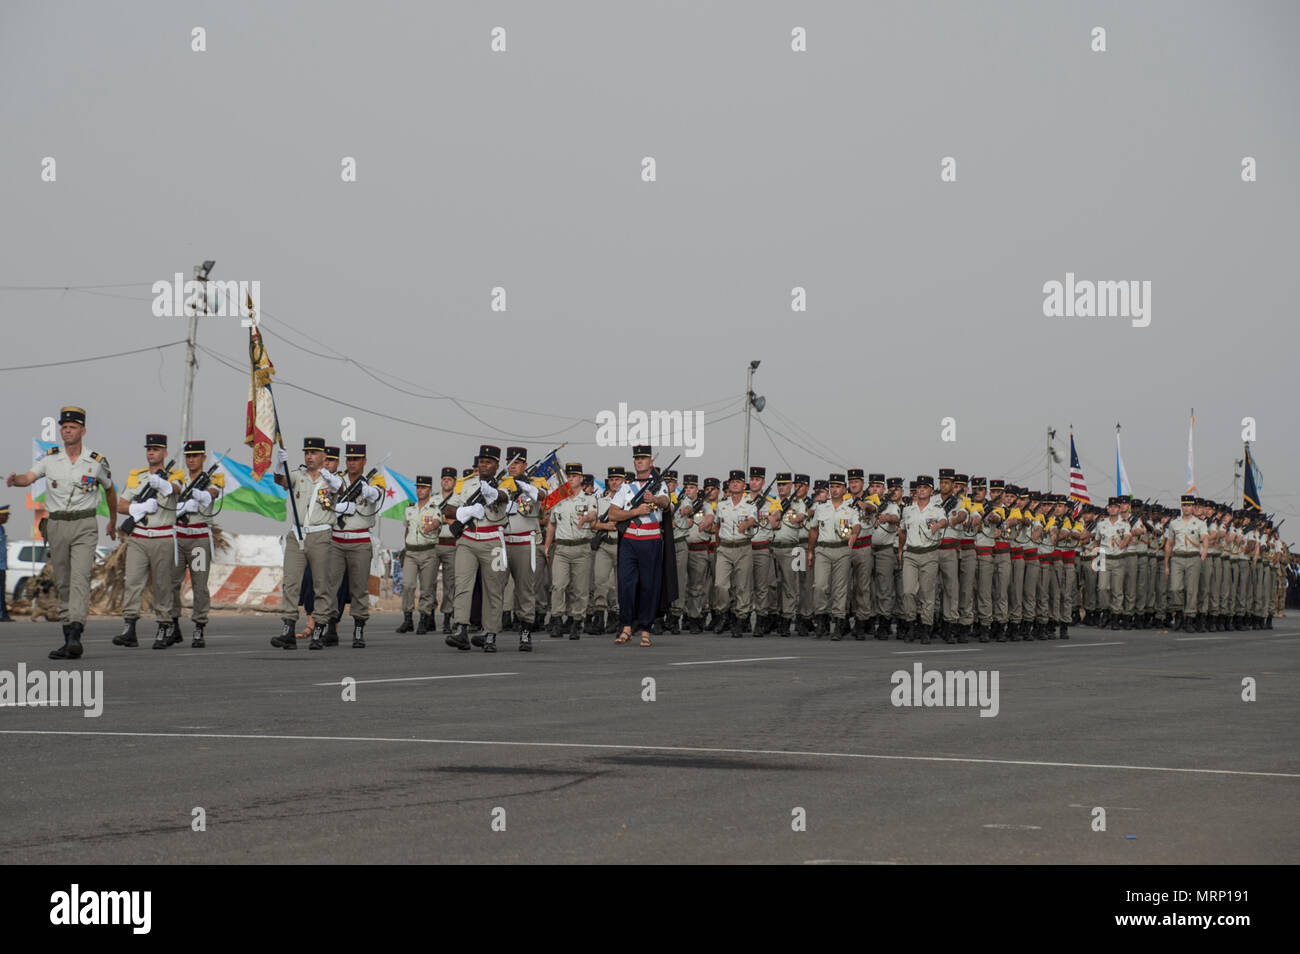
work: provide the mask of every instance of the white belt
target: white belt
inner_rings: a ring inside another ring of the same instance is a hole
[[[301,528],[304,534],[316,533],[326,531],[333,529],[332,524],[325,524],[321,525],[308,525]]]
[[[366,529],[352,529],[334,530],[333,535],[333,541],[346,543],[355,542],[368,542],[370,539],[370,532],[368,528]]]
[[[478,542],[492,542],[502,540],[503,531],[501,526],[495,526],[481,529],[476,525],[475,527],[466,529],[463,534],[463,538]]]
[[[142,527],[138,525],[132,529],[131,536],[137,538],[169,538],[174,535],[172,526],[170,525],[163,527]]]

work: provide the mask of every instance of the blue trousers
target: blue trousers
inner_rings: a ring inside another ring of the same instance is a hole
[[[662,579],[662,538],[639,540],[624,535],[619,546],[618,571],[618,595],[621,624],[625,626],[637,625],[641,630],[650,630],[657,613]]]

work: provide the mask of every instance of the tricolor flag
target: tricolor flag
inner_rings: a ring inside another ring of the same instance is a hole
[[[409,478],[382,466],[380,470],[384,480],[384,497],[380,505],[379,517],[399,520],[404,519],[406,507],[417,500],[416,488]]]
[[[250,390],[246,416],[246,432],[245,443],[253,448],[253,461],[252,474],[255,480],[261,480],[271,464],[273,443],[281,441],[270,383],[275,371],[256,326],[250,328],[249,352],[251,369]]]
[[[1249,443],[1245,443],[1245,462],[1243,496],[1243,509],[1261,511],[1260,497],[1258,485],[1262,485],[1262,475],[1255,464],[1250,451]]]
[[[40,477],[30,486],[27,497],[26,508],[30,510],[35,510],[38,503],[43,504],[45,499],[47,489],[45,477]],[[33,439],[33,463],[45,456],[48,450],[59,445],[54,442],[50,442]],[[98,515],[102,517],[109,517],[106,495],[106,488],[100,486],[99,499],[97,510]]]
[[[1132,491],[1122,459],[1120,441],[1120,424],[1116,423],[1116,495],[1131,495]]]
[[[1192,408],[1189,429],[1186,470],[1186,488],[1184,493],[1191,494],[1196,492],[1196,486],[1194,476],[1194,458],[1193,449],[1194,427],[1194,410]]]
[[[545,479],[549,489],[542,507],[548,508],[569,496],[569,490],[567,481],[562,472],[562,468],[557,458],[557,452],[553,451],[540,461],[534,472],[534,476]]]
[[[1070,486],[1069,499],[1086,505],[1090,503],[1090,498],[1084,478],[1072,431],[1070,431],[1070,471],[1069,482]]]
[[[235,510],[255,513],[283,522],[286,518],[287,491],[276,484],[270,474],[265,474],[261,478],[255,477],[251,469],[228,457],[218,456],[216,473],[224,477],[224,488],[217,505],[221,509]]]

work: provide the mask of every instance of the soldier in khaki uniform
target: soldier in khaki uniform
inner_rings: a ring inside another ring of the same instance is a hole
[[[669,631],[675,634],[682,633],[685,613],[685,605],[688,587],[688,549],[686,541],[687,524],[677,516],[678,503],[685,498],[679,487],[679,473],[674,469],[669,469],[663,473],[664,483],[674,515],[673,536],[677,589],[677,598],[670,604],[667,623]],[[652,628],[652,636],[656,632]]]
[[[417,475],[415,482],[417,497],[416,501],[408,505],[404,514],[404,544],[402,564],[403,587],[402,598],[403,621],[395,631],[400,634],[408,633],[427,634],[436,624],[432,622],[437,572],[437,540],[442,524],[442,512],[432,498],[433,479],[431,475]],[[416,603],[417,583],[419,591],[419,625],[417,630],[413,620]]]
[[[1172,627],[1175,631],[1184,628],[1189,632],[1201,631],[1197,617],[1201,564],[1206,560],[1209,531],[1204,521],[1194,513],[1196,498],[1188,493],[1181,496],[1182,515],[1170,522],[1164,545],[1164,573],[1170,580],[1171,610],[1176,614]]]
[[[971,537],[975,552],[974,608],[976,624],[974,632],[979,642],[986,643],[990,641],[994,623],[993,596],[994,591],[996,532],[999,518],[991,513],[992,507],[988,500],[988,482],[985,477],[972,477],[967,530]],[[995,481],[1000,487],[1001,482]]]
[[[752,603],[755,614],[754,636],[762,636],[775,628],[776,622],[772,615],[776,596],[775,584],[776,572],[773,564],[772,543],[776,528],[768,516],[778,504],[774,498],[765,496],[766,470],[764,466],[751,466],[749,476],[748,498],[755,506],[758,522],[750,537],[752,585]]]
[[[215,500],[224,489],[224,475],[217,471],[211,477],[206,489],[195,488],[180,504],[175,528],[180,559],[173,570],[173,605],[178,615],[181,610],[181,590],[187,570],[191,579],[192,601],[191,619],[195,626],[191,648],[205,648],[205,633],[210,608],[209,575],[213,554],[210,524],[216,511]],[[184,445],[185,474],[183,484],[188,488],[205,473],[206,445],[205,440],[189,440]],[[173,618],[174,635],[180,637],[179,618]]]
[[[812,481],[810,475],[803,473],[794,473],[794,495],[804,502],[805,510],[808,515],[799,527],[799,546],[803,547],[805,570],[802,575],[800,593],[796,621],[796,635],[806,637],[812,634],[814,609],[813,572],[807,558],[812,554],[807,545],[811,515],[815,500],[812,490]]]
[[[719,489],[717,478],[706,478],[702,491],[697,486],[698,475],[686,475],[684,488],[685,494],[681,508],[690,510],[690,524],[683,535],[687,546],[687,579],[686,622],[689,632],[697,635],[703,632],[704,619],[710,604],[713,582],[713,550],[716,527],[715,511]]]
[[[903,615],[906,628],[905,641],[910,642],[918,636],[922,644],[929,644],[934,620],[936,583],[938,574],[938,551],[945,532],[950,526],[947,515],[932,496],[933,480],[929,475],[918,475],[913,501],[903,512],[900,538],[903,548]],[[912,619],[918,620],[913,630]]]
[[[814,636],[818,639],[829,632],[833,641],[839,641],[847,628],[848,596],[852,571],[850,551],[856,541],[861,525],[858,511],[845,494],[846,482],[844,473],[831,473],[826,482],[830,499],[815,505],[809,523],[808,559],[809,569],[814,574],[814,591],[816,603]]]
[[[731,470],[728,480],[728,496],[719,501],[716,512],[718,547],[713,596],[715,619],[714,633],[722,633],[729,627],[734,638],[741,638],[748,626],[752,603],[752,557],[751,536],[759,522],[756,504],[747,499],[744,470]]]
[[[939,499],[937,504],[944,512],[947,523],[940,541],[937,559],[939,581],[942,591],[942,627],[939,633],[947,644],[956,641],[966,643],[967,639],[960,627],[960,564],[959,553],[965,534],[963,526],[968,515],[962,506],[960,494],[956,491],[955,470],[951,468],[942,468],[939,472]]]
[[[885,494],[871,530],[871,543],[873,554],[874,597],[877,614],[872,634],[879,640],[887,640],[891,634],[891,625],[900,618],[899,594],[897,589],[898,539],[902,510],[903,480],[899,476],[887,479]]]
[[[83,445],[87,413],[81,407],[67,406],[61,409],[58,420],[63,448],[53,447],[24,474],[9,473],[6,486],[26,487],[44,476],[47,482],[45,501],[49,519],[44,532],[50,548],[50,560],[58,589],[59,612],[63,628],[64,644],[49,653],[50,659],[77,659],[83,655],[82,637],[88,612],[90,581],[98,535],[96,519],[100,488],[104,488],[110,515],[105,529],[109,539],[117,540],[115,517],[119,504],[107,459]]]
[[[550,635],[558,639],[567,633],[571,640],[579,639],[589,600],[592,525],[597,520],[596,497],[582,490],[583,472],[581,463],[567,463],[564,468],[570,493],[549,510],[544,550],[551,567],[551,606]]]
[[[798,616],[801,592],[806,570],[798,567],[806,567],[806,531],[807,510],[805,502],[794,494],[793,473],[777,472],[777,514],[772,546],[773,564],[777,580],[778,606],[776,633],[787,638]]]
[[[336,519],[331,530],[329,573],[326,591],[332,595],[346,576],[349,584],[349,606],[354,625],[352,647],[365,648],[364,629],[369,617],[369,598],[368,587],[373,553],[372,530],[384,497],[385,481],[381,472],[368,480],[364,479],[367,449],[365,443],[347,443],[345,447],[345,475],[341,476],[325,471],[323,477],[333,497],[332,509]],[[308,646],[309,650],[318,650],[336,643],[326,639],[318,626]],[[355,496],[352,500],[341,499],[349,495]]]
[[[624,467],[617,465],[607,468],[607,481],[604,493],[598,499],[598,521],[593,526],[593,530],[608,530],[605,540],[594,553],[593,561],[594,573],[592,589],[591,615],[588,626],[589,635],[618,631],[620,618],[618,598],[618,548],[617,523],[606,519],[612,499],[623,483],[626,472]]]
[[[130,471],[118,508],[119,513],[133,517],[135,526],[127,540],[123,617],[125,625],[122,633],[112,641],[115,645],[130,647],[138,646],[136,631],[146,581],[151,579],[154,608],[158,629],[153,648],[164,649],[182,639],[172,630],[171,620],[179,614],[172,604],[172,581],[178,550],[174,529],[178,496],[183,484],[183,473],[179,470],[166,471],[167,439],[163,434],[148,434],[145,445],[147,466]]]
[[[879,495],[874,489],[877,476],[883,482],[883,476],[873,474],[871,486],[866,484],[863,468],[850,468],[847,473],[849,498],[857,514],[859,528],[850,551],[850,583],[848,614],[854,619],[849,633],[858,641],[865,640],[875,613],[875,602],[873,588],[874,566],[872,543],[872,527],[881,502]]]
[[[282,581],[282,632],[270,640],[273,646],[288,650],[296,650],[296,628],[299,599],[305,568],[311,567],[314,594],[311,616],[318,630],[329,624],[335,594],[327,585],[330,578],[330,533],[335,514],[321,505],[329,503],[329,490],[324,477],[326,447],[324,437],[306,437],[303,442],[304,465],[289,473],[287,484],[283,469],[288,456],[283,447],[275,446],[273,456],[274,481],[293,497],[294,505],[286,508],[291,516],[296,513],[302,535],[298,538],[299,526],[286,533]]]
[[[473,520],[473,525],[465,528],[456,545],[456,589],[454,630],[446,641],[450,647],[469,651],[471,643],[468,632],[475,577],[481,577],[483,600],[483,634],[475,634],[471,642],[488,653],[497,653],[496,638],[501,626],[506,573],[504,525],[515,505],[509,493],[498,489],[495,483],[500,461],[500,447],[482,444],[477,459],[477,472],[463,479],[460,489],[449,504],[444,519],[454,518],[463,525]],[[521,635],[519,651],[532,652],[531,637],[526,642]]]
[[[508,580],[513,583],[513,607],[509,622],[503,622],[503,630],[518,628],[523,642],[531,643],[531,632],[539,616],[545,617],[546,605],[537,603],[537,577],[540,566],[545,567],[544,557],[539,560],[538,549],[544,541],[540,537],[543,505],[549,492],[549,483],[542,477],[526,477],[528,452],[525,447],[515,446],[506,449],[507,475],[500,482],[500,488],[511,496],[513,505],[505,526],[506,554]]]
[[[451,621],[454,610],[455,590],[455,553],[456,539],[452,532],[450,522],[443,517],[444,510],[453,497],[457,480],[456,468],[448,466],[441,469],[440,485],[441,495],[437,504],[441,521],[435,551],[435,586],[440,576],[442,595],[439,607],[442,617],[442,634],[451,634]]]

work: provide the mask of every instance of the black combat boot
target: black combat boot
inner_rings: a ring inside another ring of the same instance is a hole
[[[812,622],[807,616],[795,616],[796,624],[795,635],[801,637],[809,637],[812,632]]]
[[[470,650],[470,644],[467,631],[468,627],[464,624],[460,624],[455,627],[454,633],[448,634],[445,640],[446,644],[451,647],[461,650]]]
[[[191,648],[205,648],[205,623],[196,623],[192,641]]]
[[[324,641],[327,631],[326,625],[317,622],[313,628],[311,639],[308,645],[308,650],[323,650],[326,645]]]
[[[273,647],[291,650],[297,649],[295,626],[296,628],[296,620],[282,619],[282,632],[277,636],[272,638],[270,642]],[[134,640],[134,633],[132,637]]]
[[[716,613],[712,632],[719,635],[731,628],[730,617],[731,613]]]
[[[56,660],[75,658],[71,655],[72,637],[72,624],[63,624],[62,629],[65,644],[49,652],[48,658]]]
[[[501,632],[508,632],[514,629],[513,611],[505,611],[502,613]]]
[[[971,627],[968,625],[962,624],[957,627],[956,636],[957,643],[961,644],[965,644],[969,642],[969,635],[971,631]]]
[[[654,620],[649,631],[653,635],[663,635],[665,628],[663,617],[657,615]]]
[[[114,645],[126,647],[138,647],[138,642],[136,631],[136,619],[132,618],[130,619],[124,619],[124,628],[121,634],[112,640]],[[287,623],[288,630],[292,635],[292,623]]]
[[[403,613],[403,622],[396,628],[395,632],[401,634],[410,633],[415,629],[413,621],[413,614],[409,612]],[[421,624],[423,627],[423,614],[421,614]]]
[[[613,610],[608,610],[606,613],[607,622],[605,628],[605,634],[613,634],[621,632],[622,626],[620,612]]]
[[[929,645],[931,641],[931,625],[922,623],[917,626],[920,644],[925,645]]]
[[[579,640],[581,635],[581,619],[575,616],[570,623],[568,636],[570,640]]]
[[[434,624],[431,614],[425,613],[420,613],[416,631],[416,635],[423,635],[428,634],[431,628],[433,628]]]
[[[530,632],[539,632],[544,631],[546,620],[546,614],[544,611],[535,614],[533,624],[530,628]]]
[[[1060,628],[1060,640],[1069,640],[1069,630],[1067,624],[1063,623]]]
[[[836,618],[832,618],[830,622],[831,641],[841,641],[846,634],[847,626],[847,619],[843,620]]]
[[[487,633],[482,636],[481,642],[485,653],[497,653],[496,638],[496,633]]]
[[[156,650],[160,650],[168,648],[172,644],[171,637],[171,624],[169,623],[159,623],[155,641],[152,648]]]
[[[366,646],[364,639],[364,635],[365,621],[354,619],[354,630],[352,644],[352,648],[365,648]]]
[[[941,638],[944,643],[949,644],[955,643],[954,629],[956,629],[955,624],[951,624],[946,621],[944,623],[936,625],[935,630],[937,635]]]
[[[563,638],[567,631],[567,628],[559,615],[553,614],[551,619],[550,634],[550,638]]]
[[[326,626],[323,638],[323,644],[327,647],[337,647],[339,644],[339,639],[337,627],[337,620],[331,619]]]
[[[1264,628],[1269,630],[1273,630],[1273,617],[1271,614],[1267,616],[1266,622]]]
[[[990,642],[990,627],[982,624],[976,629],[977,638],[980,643],[986,643]]]
[[[731,618],[730,634],[732,638],[740,638],[744,636],[744,631],[747,627],[747,622],[748,618],[747,614],[743,617],[739,614],[729,614]]]
[[[531,630],[525,629],[520,633],[518,649],[521,652],[531,652],[533,648],[531,634]]]
[[[183,642],[183,634],[180,628],[180,621],[178,617],[171,618],[171,627],[168,638],[168,646],[181,643]]]
[[[449,613],[443,613],[443,621],[442,632],[447,635],[451,634],[451,621],[452,615]]]
[[[703,621],[701,617],[688,617],[689,627],[689,632],[694,635],[698,635],[703,633]]]
[[[1057,640],[1057,624],[1053,621],[1049,621],[1046,625],[1046,639],[1051,640]],[[1065,624],[1059,624],[1063,627]]]

